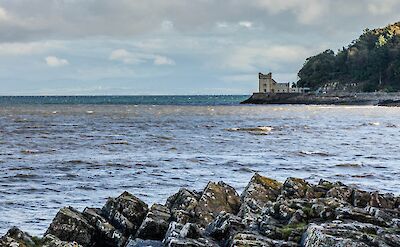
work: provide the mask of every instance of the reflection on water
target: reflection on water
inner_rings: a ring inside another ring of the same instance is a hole
[[[17,225],[34,234],[43,233],[50,221],[61,206],[70,205],[81,209],[85,206],[101,207],[109,196],[115,196],[127,189],[149,203],[163,202],[181,186],[200,190],[210,180],[223,180],[241,191],[255,171],[282,180],[289,176],[302,177],[314,182],[320,179],[338,180],[372,190],[376,189],[399,194],[400,127],[400,108],[363,107],[285,106],[217,106],[79,105],[57,105],[37,106],[22,105],[18,106],[1,106],[0,114],[0,235],[13,225]]]

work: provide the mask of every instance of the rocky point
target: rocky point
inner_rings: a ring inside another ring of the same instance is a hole
[[[43,237],[33,237],[15,227],[11,229],[0,240],[0,247],[115,247],[127,247],[162,246],[177,247],[190,246],[194,247],[231,246],[239,247],[256,246],[303,246],[307,247],[322,246],[342,246],[351,247],[374,246],[383,247],[400,246],[400,197],[390,194],[365,191],[336,182],[322,180],[317,184],[311,184],[300,178],[289,178],[282,183],[270,178],[255,174],[240,196],[234,188],[223,182],[209,182],[205,189],[200,192],[184,189],[169,197],[164,205],[154,203],[151,207],[127,191],[115,198],[110,198],[102,208],[87,208],[82,212],[70,207],[63,207],[56,215]]]

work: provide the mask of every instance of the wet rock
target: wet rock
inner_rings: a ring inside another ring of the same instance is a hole
[[[137,232],[136,237],[142,239],[158,240],[162,240],[166,234],[171,216],[169,209],[165,206],[158,204],[154,204],[150,209],[145,218],[143,222],[139,228]]]
[[[147,204],[142,201],[128,192],[125,192],[116,198],[109,198],[106,204],[102,209],[102,214],[114,227],[122,232],[125,236],[134,235],[141,224],[147,214],[148,208]]]
[[[303,179],[297,178],[288,178],[284,183],[282,188],[282,192],[281,195],[285,198],[304,198],[306,195],[307,190],[311,187],[310,184]]]
[[[186,223],[182,228],[180,232],[180,237],[183,238],[199,239],[200,238],[203,236],[203,232],[202,231],[196,224],[192,223]]]
[[[151,240],[135,239],[130,238],[127,243],[125,247],[162,247],[163,245],[161,241],[153,240]]]
[[[180,189],[179,192],[168,198],[166,203],[166,207],[170,209],[171,213],[172,220],[183,224],[194,221],[195,213],[195,209],[202,194],[196,192],[185,189]]]
[[[268,247],[293,247],[298,246],[296,243],[277,240],[274,240],[263,236],[253,232],[243,232],[241,233],[237,233],[233,238],[229,246],[234,247],[247,247],[251,246]]]
[[[219,241],[220,241],[224,242],[229,240],[232,236],[238,232],[245,230],[246,226],[243,222],[242,224],[242,219],[239,217],[225,212],[221,212],[219,216],[211,223],[210,223],[206,229],[206,233],[213,238]]]
[[[400,245],[398,233],[391,233],[390,229],[381,228],[372,224],[355,222],[348,222],[337,221],[329,223],[324,223],[319,225],[315,224],[310,224],[307,229],[302,241],[302,246],[306,247],[323,246],[347,246],[351,247],[384,246],[398,246]]]
[[[95,232],[95,228],[89,223],[82,213],[71,207],[63,207],[57,214],[53,220],[45,234],[45,235],[50,234],[55,236],[63,241],[72,242],[74,241],[83,246],[91,246],[93,238]]]
[[[0,239],[0,246],[3,247],[35,247],[37,243],[35,243],[35,242],[30,235],[26,233],[15,227],[13,227],[2,237]]]
[[[242,203],[239,214],[245,220],[248,225],[252,224],[256,221],[257,215],[259,215],[268,202],[275,201],[280,193],[281,187],[282,189],[282,184],[275,180],[264,177],[256,173],[252,178],[241,195],[241,203]]]
[[[101,243],[101,246],[112,246],[119,247],[124,246],[127,238],[118,230],[107,221],[101,214],[101,209],[93,208],[85,208],[83,214],[90,224],[95,227],[95,231],[94,238],[97,243]]]
[[[198,223],[204,227],[214,220],[214,218],[218,216],[219,213],[223,211],[229,213],[237,214],[239,210],[240,206],[240,198],[234,188],[222,182],[215,183],[210,181],[204,190],[200,199],[195,209],[196,216]]]

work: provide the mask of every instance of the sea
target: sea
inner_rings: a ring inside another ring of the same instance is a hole
[[[42,235],[59,209],[67,205],[82,210],[86,207],[102,207],[109,197],[115,197],[127,190],[148,203],[164,203],[168,197],[183,187],[201,191],[209,181],[223,181],[231,185],[240,193],[256,172],[283,182],[288,177],[299,177],[315,183],[322,179],[341,182],[369,191],[377,190],[398,195],[400,191],[400,108],[369,106],[264,105],[240,105],[249,95],[233,96],[94,96],[0,97],[0,236],[13,226],[17,226],[33,235]]]

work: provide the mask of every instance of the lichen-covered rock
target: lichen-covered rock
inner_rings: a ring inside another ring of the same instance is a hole
[[[248,225],[254,224],[257,217],[268,202],[275,201],[280,193],[282,187],[281,183],[277,181],[260,175],[256,173],[252,178],[241,195],[241,205],[239,215],[245,220]]]
[[[351,247],[386,246],[400,246],[400,232],[394,232],[391,229],[383,228],[367,223],[334,221],[336,222],[324,223],[319,225],[315,224],[310,224],[305,233],[302,242],[302,246],[307,247],[322,246],[320,247],[341,246]]]
[[[287,178],[283,185],[281,195],[285,198],[304,198],[306,195],[307,190],[311,187],[310,184],[303,179],[290,177],[292,178]]]
[[[101,243],[101,246],[120,247],[124,246],[127,239],[124,235],[107,221],[101,214],[101,209],[93,208],[84,208],[83,214],[90,224],[95,227],[95,231],[94,238],[96,243]]]
[[[145,240],[137,238],[136,239],[132,238],[130,238],[127,243],[125,247],[160,247],[164,246],[161,241],[153,240]]]
[[[370,201],[371,197],[370,193],[368,192],[356,189],[355,189],[353,193],[352,201],[352,205],[356,207],[362,207],[362,208],[367,206]]]
[[[50,234],[48,234],[42,239],[40,244],[37,246],[34,247],[38,247],[77,247],[84,247],[75,242],[70,242],[62,241],[55,236]]]
[[[229,240],[232,236],[238,232],[245,230],[246,226],[243,222],[242,224],[242,219],[239,217],[225,212],[221,212],[219,216],[211,223],[207,226],[206,231],[207,234],[213,238],[219,241],[225,242]]]
[[[45,234],[45,235],[50,234],[55,236],[63,241],[72,242],[74,241],[83,246],[90,246],[93,242],[93,237],[95,232],[95,228],[89,223],[82,213],[71,207],[64,207],[58,212],[49,227]]]
[[[171,214],[171,219],[179,223],[184,224],[188,222],[193,222],[195,215],[195,209],[202,194],[182,188],[178,192],[167,199],[166,206],[170,210]]]
[[[384,208],[388,208],[392,209],[395,208],[396,203],[396,199],[393,194],[380,194],[377,192],[372,192],[371,195],[369,203],[370,206],[375,207]]]
[[[141,225],[136,233],[136,237],[141,239],[148,240],[146,239],[153,240],[162,240],[164,237],[168,228],[171,215],[169,209],[165,206],[158,204],[154,204],[150,209]]]
[[[0,238],[0,247],[35,247],[37,243],[35,243],[35,242],[30,235],[22,231],[16,227],[12,227],[3,237]]]
[[[216,217],[223,211],[229,213],[237,214],[239,210],[240,206],[240,198],[234,188],[222,182],[215,183],[210,181],[204,190],[202,195],[195,209],[196,217],[199,224],[205,227]]]
[[[114,227],[122,232],[125,236],[134,235],[141,224],[147,214],[148,208],[147,204],[142,201],[128,192],[125,192],[116,198],[109,198],[106,204],[102,209],[102,214]]]
[[[340,186],[338,187],[334,187],[327,192],[327,197],[331,197],[336,198],[343,201],[351,203],[352,201],[353,189],[347,186]]]
[[[253,232],[241,232],[243,233],[239,233],[235,234],[229,246],[232,247],[248,247],[252,246],[256,247],[293,247],[298,246],[296,243],[277,240],[274,240],[263,236]]]
[[[220,246],[214,241],[204,236],[201,232],[194,224],[190,223],[183,225],[176,222],[171,222],[168,229],[163,242],[164,246],[173,247],[182,247],[186,246],[199,247],[209,247]],[[193,236],[195,238],[189,238]]]

